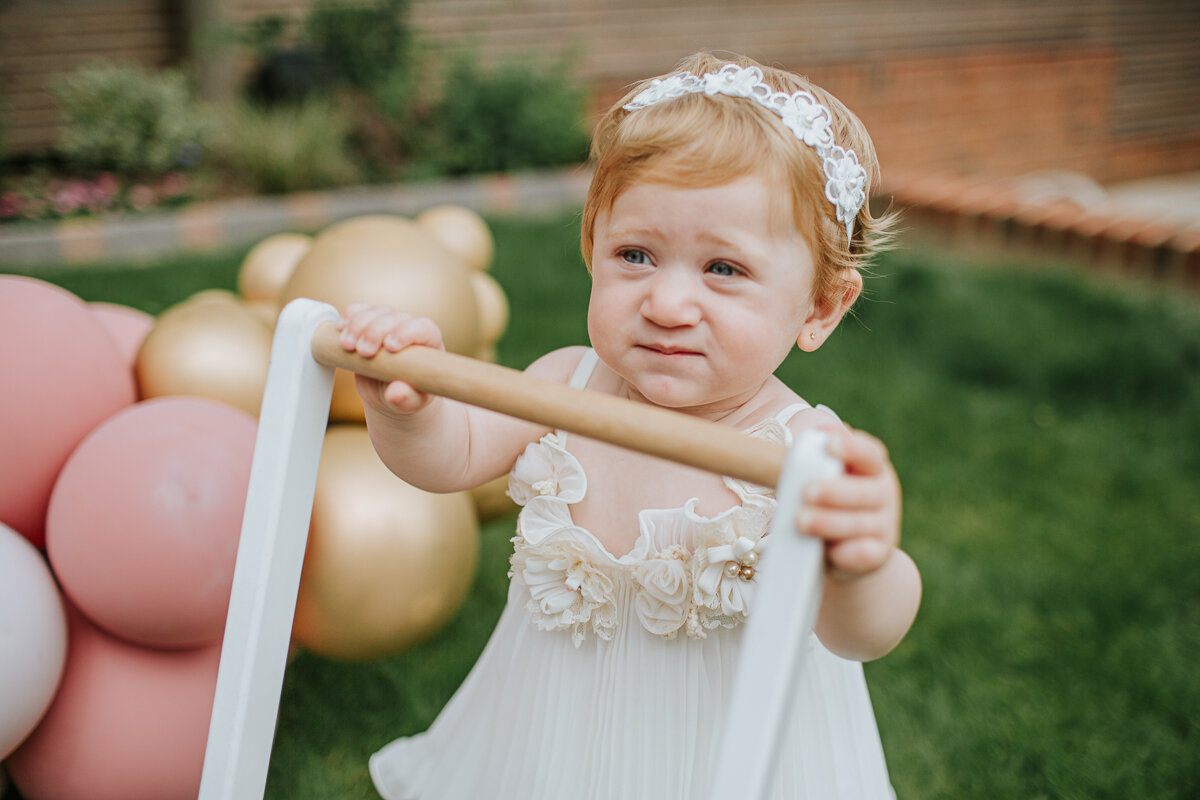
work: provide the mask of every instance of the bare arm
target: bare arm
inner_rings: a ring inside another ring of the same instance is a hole
[[[544,427],[449,399],[428,395],[401,381],[384,383],[360,375],[356,377],[357,388],[364,402],[367,426],[375,449],[385,465],[406,482],[428,491],[447,492],[471,488],[507,472],[526,444],[547,432]],[[434,322],[389,309],[355,304],[348,307],[340,325],[342,347],[370,358],[383,348],[394,353],[413,345],[443,348],[441,334]],[[526,372],[543,378],[566,382],[582,349],[569,348],[548,354],[530,366]]]
[[[886,655],[904,638],[915,619],[921,596],[920,576],[914,563],[904,551],[895,548],[883,566],[866,576],[847,577],[834,572],[827,580],[815,632],[827,648],[844,658],[866,662]]]

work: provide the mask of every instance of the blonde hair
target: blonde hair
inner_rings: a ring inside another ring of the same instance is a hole
[[[789,189],[794,223],[811,247],[816,277],[812,296],[820,301],[839,297],[853,284],[845,278],[845,270],[859,270],[891,240],[895,215],[873,216],[867,203],[858,213],[850,241],[833,205],[825,196],[826,177],[820,156],[784,126],[779,118],[754,101],[721,95],[691,94],[631,112],[623,107],[655,79],[639,82],[605,114],[596,127],[590,152],[595,169],[583,210],[581,244],[584,258],[590,270],[595,222],[599,213],[610,210],[617,196],[638,181],[690,188],[719,186],[754,173]],[[764,82],[779,92],[807,91],[830,110],[835,144],[855,152],[867,175],[867,195],[880,179],[875,148],[861,121],[831,94],[794,73],[761,65],[745,56],[724,60],[703,51],[682,60],[669,75],[686,72],[698,75],[717,71],[726,64],[761,68]]]

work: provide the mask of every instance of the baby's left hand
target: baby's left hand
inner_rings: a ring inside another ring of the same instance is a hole
[[[797,516],[796,524],[799,531],[823,539],[826,546],[826,558],[832,578],[852,579],[878,570],[886,563],[900,542],[901,497],[900,485],[886,448],[878,439],[864,432],[847,429],[829,431],[829,452],[845,464],[845,474],[835,479],[814,482],[805,488],[804,506]]]

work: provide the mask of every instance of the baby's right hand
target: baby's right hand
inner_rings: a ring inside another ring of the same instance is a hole
[[[339,324],[341,346],[348,352],[355,352],[366,358],[372,358],[382,349],[395,353],[415,344],[445,350],[440,329],[430,318],[418,317],[386,307],[356,303],[348,305]],[[408,414],[421,410],[431,401],[432,397],[403,381],[382,382],[359,374],[356,378],[357,390],[367,405],[385,412]]]

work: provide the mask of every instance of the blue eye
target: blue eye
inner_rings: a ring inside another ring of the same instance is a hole
[[[724,277],[730,277],[739,274],[740,270],[726,262],[714,262],[708,266],[708,272]]]
[[[624,261],[631,264],[642,265],[651,263],[648,256],[644,251],[634,249],[620,250],[618,254]]]

